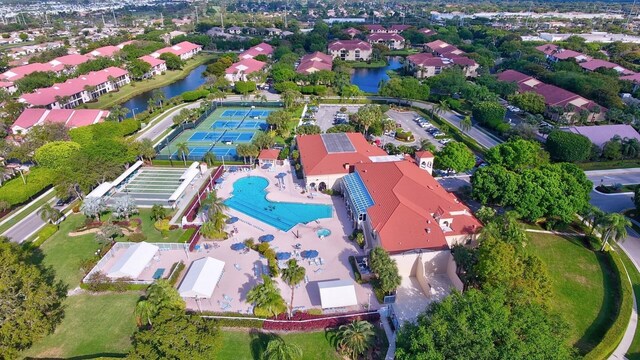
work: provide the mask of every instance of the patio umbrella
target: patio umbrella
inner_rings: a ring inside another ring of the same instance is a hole
[[[239,219],[238,217],[231,217],[226,220],[227,225],[228,224],[233,224],[240,220]]]
[[[274,240],[274,235],[268,234],[266,235],[260,236],[259,239],[260,242],[270,242]]]
[[[271,167],[273,165],[270,163],[267,163],[263,164],[262,168],[265,169],[267,169]]]
[[[218,184],[222,183],[224,180],[223,178],[219,178],[215,180],[215,183]]]
[[[318,251],[314,250],[306,250],[308,251],[303,251],[301,254],[302,258],[307,259],[311,259],[316,257],[319,255]]]
[[[235,166],[233,166],[229,168],[229,172],[235,172],[237,171],[237,167]]]
[[[289,252],[279,252],[277,253],[276,254],[276,259],[279,260],[286,260],[290,259],[291,255],[291,253]]]
[[[278,174],[277,173],[276,178],[283,178],[287,176],[287,174],[286,173],[282,173],[282,172]]]
[[[235,243],[231,245],[231,249],[236,251],[241,250],[247,247],[246,246],[244,243]]]

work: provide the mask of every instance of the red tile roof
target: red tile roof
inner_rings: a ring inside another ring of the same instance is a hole
[[[271,55],[273,52],[273,48],[272,46],[268,44],[263,42],[248,49],[239,55],[239,59],[253,58],[259,55]]]
[[[498,80],[506,82],[512,82],[519,83],[533,78],[530,76],[514,70],[507,70],[497,74],[497,76]]]
[[[12,68],[3,73],[0,77],[1,78],[6,80],[15,81],[24,77],[34,72],[40,72],[55,71],[50,64],[33,63],[31,64],[25,65]]]
[[[618,79],[629,81],[636,83],[640,83],[640,73],[634,73],[636,74],[622,76]]]
[[[480,222],[472,215],[471,211],[452,194],[447,192],[433,177],[410,161],[355,164],[355,170],[362,180],[375,204],[367,209],[369,220],[383,248],[391,253],[399,253],[419,249],[440,250],[449,248],[446,237],[452,236],[476,234],[481,228]],[[448,228],[443,229],[438,222],[439,217],[443,219],[450,219]]]
[[[162,64],[166,61],[158,58],[155,58],[149,55],[144,55],[146,56],[139,57],[139,59],[150,64],[152,68]]]
[[[346,133],[346,136],[354,147],[354,152],[339,152],[329,153],[322,138],[324,136],[332,136],[340,134],[302,135],[296,137],[296,138],[305,175],[322,175],[345,174],[349,172],[345,167],[345,164],[350,164],[367,163],[371,162],[369,156],[384,156],[388,153],[374,145],[368,143],[362,134],[358,133]]]
[[[423,28],[417,31],[423,34],[428,36],[433,35],[437,34],[436,33],[435,31],[427,28]]]
[[[0,81],[0,88],[8,88],[14,86],[14,83],[10,81]]]
[[[356,35],[361,33],[361,31],[352,27],[349,28],[344,30],[345,33],[352,36]]]
[[[78,110],[64,109],[55,109],[51,110],[31,108],[33,109],[25,109],[11,127],[13,132],[16,133],[20,130],[30,128],[37,125],[49,122],[54,123],[63,123],[70,128],[90,125],[104,120],[109,115],[109,111],[103,110],[77,109]]]
[[[202,45],[192,43],[187,41],[183,41],[174,45],[170,47],[166,47],[158,50],[155,53],[160,55],[161,54],[169,52],[174,54],[178,56],[188,53],[198,48],[202,49]]]
[[[576,51],[561,48],[557,45],[553,44],[547,44],[541,45],[536,47],[536,49],[544,53],[545,55],[554,57],[561,60],[565,60],[571,58],[578,58],[583,57],[586,59],[590,59],[590,57],[586,55]]]
[[[76,66],[86,62],[90,60],[89,56],[77,54],[71,54],[67,55],[56,58],[48,63],[55,67],[59,65],[68,66]]]
[[[395,33],[375,33],[367,35],[367,40],[372,41],[402,41],[406,40],[400,35]]]
[[[615,63],[610,62],[605,60],[596,59],[592,59],[585,62],[578,64],[583,68],[590,71],[594,71],[598,69],[603,67],[609,69],[613,69],[624,75],[630,75],[634,74],[634,72],[626,69]]]
[[[301,63],[308,61],[320,61],[328,63],[332,63],[332,56],[321,52],[315,52],[313,53],[304,55],[301,59],[300,62]]]
[[[98,57],[111,57],[116,53],[122,49],[116,46],[105,46],[103,47],[97,48],[89,53],[91,56]]]
[[[340,40],[330,43],[328,47],[329,51],[336,51],[345,50],[349,51],[354,50],[370,50],[372,49],[371,45],[367,42],[360,40]]]
[[[311,73],[314,69],[318,71],[323,70],[331,71],[332,67],[332,56],[319,52],[315,52],[311,54],[307,54],[302,57],[298,66],[296,70],[299,73]]]
[[[224,71],[228,74],[235,74],[241,72],[245,74],[249,74],[258,71],[262,70],[266,65],[267,63],[256,60],[252,58],[246,58],[248,59],[243,59],[233,64],[228,68]]]
[[[407,57],[408,61],[414,64],[422,67],[443,66],[449,65],[452,63],[446,59],[441,57],[437,57],[430,53],[420,53],[418,54],[411,55]]]
[[[263,149],[265,150],[261,150],[260,155],[259,153],[258,159],[269,160],[277,160],[280,152],[280,150],[276,149]]]

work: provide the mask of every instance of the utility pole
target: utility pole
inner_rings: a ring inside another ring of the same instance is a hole
[[[225,7],[224,1],[222,1],[222,4],[220,8],[220,14],[221,24],[221,28],[225,29],[224,28],[224,18],[223,14],[224,10],[224,5]]]
[[[285,25],[285,29],[289,28],[288,27],[287,18],[287,14],[288,0],[285,3],[284,21]]]
[[[114,21],[114,26],[117,27],[118,25],[117,20],[114,9],[112,7],[111,11],[112,9],[112,13]]]
[[[634,0],[628,16],[627,19],[625,26],[626,27],[628,27],[628,25],[631,19],[633,13],[634,7],[635,9],[636,0]]]
[[[196,22],[196,26],[198,22],[198,8],[196,4],[195,8]]]
[[[104,14],[102,14],[102,17],[103,27],[106,27],[106,23],[104,18]]]

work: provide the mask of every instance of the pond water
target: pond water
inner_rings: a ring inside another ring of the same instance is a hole
[[[390,57],[387,59],[388,65],[382,68],[364,68],[354,69],[354,72],[351,77],[351,83],[358,86],[363,91],[368,93],[377,94],[380,81],[386,81],[390,79],[386,72],[389,70],[394,70],[402,67],[401,58],[399,57]]]
[[[206,65],[200,65],[190,72],[186,77],[166,86],[159,88],[164,94],[167,100],[184,92],[194,90],[205,83],[205,78],[203,74],[206,69]],[[122,106],[135,111],[136,114],[140,113],[146,110],[148,105],[148,101],[152,96],[152,92],[155,90],[151,90],[143,93],[132,98],[123,104]],[[133,111],[130,111],[127,116],[129,117],[133,117]]]

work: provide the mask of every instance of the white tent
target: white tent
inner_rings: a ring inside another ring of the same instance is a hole
[[[221,277],[224,270],[225,262],[209,257],[208,257],[193,261],[178,290],[181,296],[187,298],[211,298],[213,292]]]
[[[128,277],[135,279],[140,275],[159,250],[158,246],[153,245],[145,242],[141,242],[131,246],[124,253],[115,263],[106,275],[111,278],[117,278]]]
[[[321,305],[323,309],[346,307],[353,306],[358,304],[355,287],[352,281],[348,280],[332,280],[328,281],[318,282],[321,301]]]

